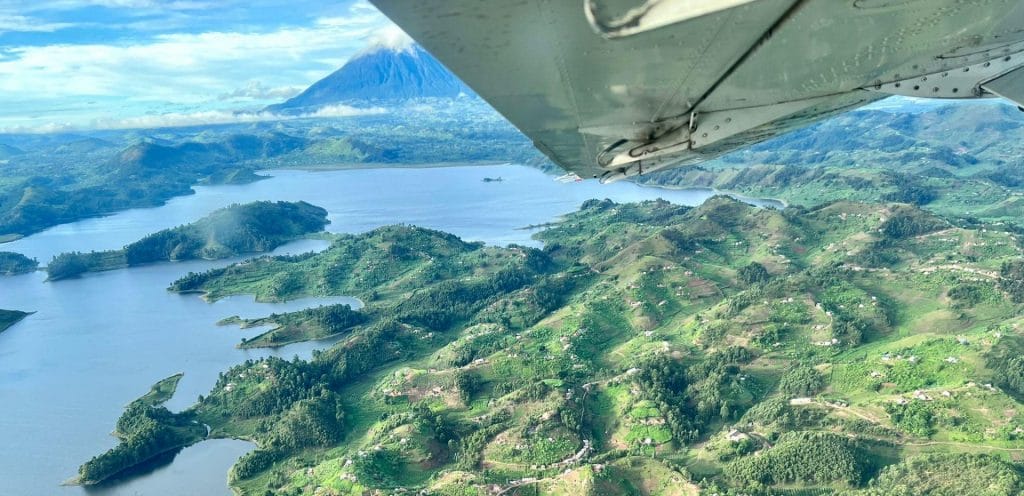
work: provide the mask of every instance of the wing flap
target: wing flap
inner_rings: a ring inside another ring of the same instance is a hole
[[[1008,73],[982,84],[982,88],[990,92],[1013,102],[1019,106],[1024,106],[1024,68],[1019,68]]]

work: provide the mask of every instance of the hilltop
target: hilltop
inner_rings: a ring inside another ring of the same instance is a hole
[[[309,295],[358,295],[366,304],[357,319],[324,311],[271,316],[294,340],[297,331],[335,328],[341,341],[307,361],[257,360],[231,368],[189,412],[212,427],[212,436],[254,438],[260,445],[232,468],[232,485],[243,494],[290,491],[336,495],[423,489],[432,494],[487,494],[496,487],[508,494],[634,494],[638,492],[746,494],[779,490],[853,494],[910,494],[918,490],[946,494],[985,484],[992,494],[1014,494],[1024,488],[1024,475],[1008,457],[1024,451],[1022,336],[1019,328],[1024,276],[1018,233],[1000,226],[952,223],[911,205],[837,202],[815,208],[759,209],[719,196],[694,209],[659,201],[630,204],[593,200],[539,235],[546,248],[486,247],[440,232],[407,226],[384,227],[364,234],[338,236],[325,252],[294,257],[263,257],[181,279],[171,289],[206,292],[209,299],[246,292],[266,301]]]

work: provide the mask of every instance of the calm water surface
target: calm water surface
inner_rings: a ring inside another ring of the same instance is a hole
[[[125,405],[148,390],[150,384],[180,371],[185,374],[168,408],[184,409],[213,386],[219,372],[248,358],[307,356],[330,343],[301,343],[274,350],[239,350],[234,347],[243,336],[252,337],[263,330],[215,326],[216,321],[232,315],[255,317],[337,302],[360,303],[350,298],[308,298],[277,304],[255,303],[251,297],[239,296],[208,304],[196,296],[167,293],[166,285],[186,273],[226,265],[229,261],[197,261],[161,264],[95,274],[78,279],[45,284],[43,272],[0,279],[0,308],[37,311],[0,336],[0,440],[0,494],[31,495],[59,494],[131,495],[229,494],[225,475],[231,464],[252,445],[241,441],[219,440],[202,442],[122,483],[88,490],[58,485],[75,474],[78,464],[116,444],[109,433]],[[127,210],[111,216],[62,225],[0,247],[4,251],[18,251],[45,263],[56,253],[118,248],[157,230],[191,222],[222,206],[258,200],[304,200],[329,210],[329,231],[359,233],[387,224],[406,223],[448,231],[465,238],[500,245],[513,243],[537,245],[523,226],[548,222],[575,209],[589,198],[610,198],[619,202],[661,198],[680,204],[697,205],[715,193],[708,190],[668,190],[640,187],[628,182],[602,186],[592,181],[563,184],[534,169],[515,166],[383,169],[311,172],[301,171],[268,171],[273,178],[242,186],[197,187],[195,195],[174,199],[160,208]],[[276,253],[298,253],[326,248],[326,242],[306,240],[281,247]],[[503,182],[483,183],[481,178],[502,176]],[[779,207],[778,202],[751,202]]]

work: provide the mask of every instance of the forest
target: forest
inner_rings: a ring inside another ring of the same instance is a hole
[[[119,440],[117,446],[85,462],[80,468],[76,483],[88,486],[97,484],[127,471],[159,455],[195,443],[206,436],[206,428],[197,422],[192,412],[173,413],[161,404],[171,397],[182,374],[178,374],[163,380],[154,385],[149,393],[129,404],[116,423],[114,434]]]
[[[35,271],[38,266],[38,261],[27,257],[19,253],[0,251],[0,276],[5,275],[9,276],[27,273]]]

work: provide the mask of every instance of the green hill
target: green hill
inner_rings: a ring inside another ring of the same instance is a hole
[[[1024,191],[1024,168],[1017,158],[1022,152],[1019,135],[1024,123],[1024,116],[1014,107],[998,103],[973,103],[946,106],[918,112],[870,110],[861,110],[845,114],[704,164],[654,173],[637,179],[641,183],[675,187],[711,187],[756,196],[781,198],[791,204],[810,206],[837,200],[913,203],[945,216],[956,217],[974,217],[989,221],[1017,222],[1021,215],[1020,196]]]
[[[358,235],[339,235],[323,253],[284,257],[263,257],[180,279],[170,289],[206,292],[210,299],[244,292],[271,301],[310,295],[355,295],[367,304],[356,316],[344,309],[308,311],[267,317],[287,330],[284,339],[319,336],[333,324],[342,340],[308,360],[253,359],[224,372],[213,390],[188,411],[212,428],[211,436],[253,439],[260,445],[232,468],[231,483],[240,494],[338,494],[393,493],[401,488],[433,494],[486,494],[496,487],[508,494],[800,494],[914,494],[902,474],[917,473],[917,483],[935,494],[954,494],[973,481],[991,481],[987,494],[1012,494],[1024,481],[1015,457],[1024,452],[1024,418],[1018,398],[1024,398],[1024,338],[1019,329],[1024,278],[1018,234],[1005,226],[954,224],[912,205],[836,202],[815,208],[759,209],[719,196],[694,209],[658,201],[630,204],[593,200],[539,235],[546,248],[486,247],[438,231],[394,225]]]

